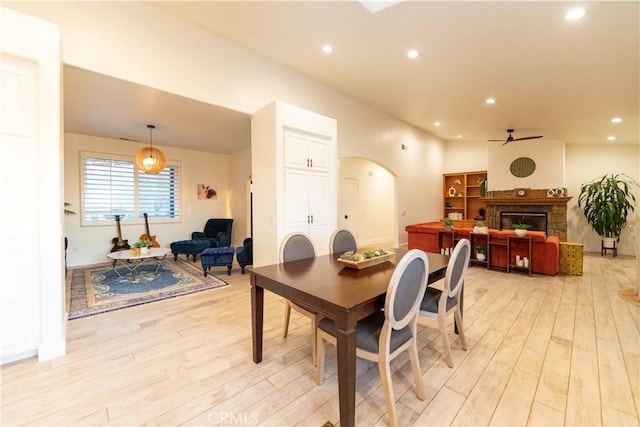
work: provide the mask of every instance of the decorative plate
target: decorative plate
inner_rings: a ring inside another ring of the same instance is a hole
[[[521,157],[516,159],[511,163],[510,167],[510,171],[513,176],[520,177],[527,177],[532,175],[536,168],[536,165],[533,159],[526,157]]]

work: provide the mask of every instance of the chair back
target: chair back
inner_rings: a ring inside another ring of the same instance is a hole
[[[417,249],[413,249],[406,253],[397,265],[391,278],[387,291],[384,311],[386,320],[393,329],[398,330],[403,328],[413,321],[417,321],[420,305],[426,290],[428,278],[429,264],[428,258],[424,252]]]
[[[458,298],[463,285],[465,276],[467,272],[470,259],[471,249],[470,241],[467,239],[461,239],[456,245],[450,258],[446,272],[443,292],[439,302],[439,310],[442,309],[446,310],[446,302],[447,298]]]
[[[311,240],[306,234],[299,232],[293,232],[284,237],[284,238],[280,248],[280,262],[286,262],[315,257],[315,249]]]
[[[330,246],[329,250],[331,254],[337,253],[342,254],[348,251],[357,251],[357,246],[355,238],[349,230],[345,228],[340,228],[335,230],[332,234],[330,238]]]

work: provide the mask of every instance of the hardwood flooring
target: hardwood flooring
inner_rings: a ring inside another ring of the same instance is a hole
[[[316,386],[310,346],[309,320],[293,313],[288,338],[281,337],[284,308],[281,298],[265,292],[264,360],[259,364],[252,363],[249,277],[234,269],[229,280],[232,286],[68,322],[68,355],[41,364],[34,358],[2,366],[1,425],[205,425],[322,426],[325,422],[339,423],[335,349],[329,345],[324,384]],[[635,258],[585,254],[583,276],[559,275],[555,277],[488,271],[479,267],[470,267],[465,286],[465,322],[469,351],[463,351],[450,327],[455,369],[446,367],[436,321],[425,320],[419,336],[420,358],[427,400],[416,399],[407,354],[396,358],[391,364],[401,426],[447,425],[640,425],[640,308],[621,300],[617,290],[630,287],[637,278]],[[358,359],[356,425],[387,425],[383,392],[376,364]]]

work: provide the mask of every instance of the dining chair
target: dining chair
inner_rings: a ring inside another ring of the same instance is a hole
[[[315,248],[309,236],[300,232],[291,233],[284,237],[280,249],[280,262],[286,262],[315,257]],[[290,316],[292,308],[298,312],[311,320],[312,335],[311,339],[312,361],[315,367],[316,361],[316,347],[317,325],[320,315],[311,309],[303,305],[294,303],[287,299],[285,302],[285,311],[283,333],[283,337],[287,337],[290,320]]]
[[[335,253],[342,254],[348,251],[357,251],[357,246],[356,241],[354,236],[348,229],[344,228],[337,228],[332,234],[329,241],[329,251],[331,255]]]
[[[427,285],[429,266],[428,259],[423,251],[415,249],[406,253],[396,267],[389,282],[386,295],[384,309],[377,312],[357,322],[355,329],[356,349],[356,356],[368,360],[377,362],[383,386],[389,420],[392,426],[398,425],[393,388],[391,384],[391,375],[390,362],[404,351],[408,351],[414,378],[417,398],[424,400],[425,396],[418,356],[416,335],[417,329],[418,310]],[[317,383],[321,384],[324,378],[325,350],[325,342],[336,344],[337,325],[333,319],[323,318],[318,322],[317,351]]]
[[[449,260],[444,280],[443,291],[432,287],[428,287],[420,305],[419,316],[429,318],[437,318],[442,338],[447,363],[450,368],[454,366],[451,353],[446,323],[446,319],[449,314],[453,312],[459,335],[462,348],[466,352],[467,348],[462,319],[460,303],[460,297],[468,267],[470,258],[471,247],[469,239],[463,238],[455,246]]]

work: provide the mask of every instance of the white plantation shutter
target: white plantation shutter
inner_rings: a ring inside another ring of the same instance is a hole
[[[143,214],[147,213],[149,218],[166,219],[179,219],[180,213],[179,174],[179,166],[174,164],[168,164],[164,171],[158,174],[146,174],[137,170],[132,159],[120,158],[114,155],[82,153],[83,192],[82,211],[83,224],[95,224],[105,221],[113,221],[115,215],[119,215],[123,221],[143,218]]]
[[[139,173],[138,187],[139,197],[138,218],[142,218],[144,213],[148,214],[149,218],[175,218],[179,217],[179,174],[176,166],[168,165],[162,173],[154,175],[150,174]]]

